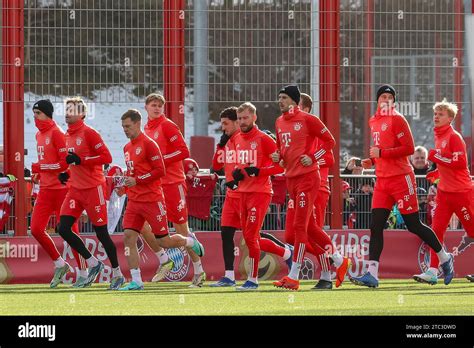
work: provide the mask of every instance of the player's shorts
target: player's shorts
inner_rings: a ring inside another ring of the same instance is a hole
[[[128,201],[124,216],[122,225],[123,225],[124,230],[129,229],[140,233],[144,225],[145,221],[147,221],[151,227],[153,234],[159,237],[164,237],[168,235],[168,229],[167,214],[165,206],[162,201],[154,202],[144,202]]]
[[[71,187],[65,197],[60,211],[60,215],[72,216],[76,218],[79,218],[84,210],[85,210],[93,226],[102,226],[107,225],[107,209],[105,197],[106,186],[105,183],[89,189],[79,189]]]
[[[413,172],[410,173],[386,178],[377,178],[374,189],[372,200],[372,209],[380,208],[392,210],[393,207],[396,203],[399,210],[402,215],[414,213],[418,211],[418,201],[416,193],[416,184]]]
[[[187,186],[185,181],[177,183],[162,185],[166,208],[167,212],[167,219],[173,223],[180,224],[186,223],[188,220],[188,209],[186,200],[187,190]]]
[[[232,197],[227,195],[224,201],[221,217],[221,226],[233,227],[237,229],[241,229],[240,212],[240,197]]]

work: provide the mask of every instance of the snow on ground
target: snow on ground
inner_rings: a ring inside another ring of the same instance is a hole
[[[146,118],[146,112],[144,108],[144,102],[137,102],[137,97],[132,94],[133,86],[123,87],[119,86],[115,86],[107,89],[95,92],[93,99],[84,98],[89,108],[89,113],[86,122],[97,130],[102,136],[105,142],[111,151],[114,163],[119,165],[125,167],[122,150],[124,145],[127,143],[127,139],[123,133],[120,119],[121,115],[128,109],[133,108],[138,109]],[[34,123],[32,108],[34,102],[41,99],[62,100],[63,96],[53,96],[49,95],[41,96],[28,92],[25,95],[25,147],[28,151],[28,155],[25,158],[25,167],[30,168],[32,163],[37,161],[37,156],[35,136],[37,130]],[[185,103],[185,139],[189,146],[191,136],[194,135],[194,117],[192,109],[192,93],[187,89]],[[64,131],[67,129],[64,119],[64,104],[60,103],[53,103],[55,108],[54,119]],[[220,126],[219,122],[214,122],[209,124],[209,136],[213,136],[218,141],[220,137]],[[0,129],[3,129],[3,105],[0,109]],[[0,144],[3,144],[3,132],[0,132]],[[121,100],[117,103],[113,100]]]

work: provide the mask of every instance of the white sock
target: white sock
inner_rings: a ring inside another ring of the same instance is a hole
[[[65,263],[64,259],[60,256],[58,259],[53,261],[55,266],[55,268],[59,268],[64,266],[65,264]]]
[[[204,272],[201,261],[196,261],[198,262],[193,262],[194,274],[196,275],[200,274]]]
[[[83,269],[85,270],[79,270],[78,273],[79,277],[86,278],[87,278],[88,274],[88,273],[87,269]]]
[[[334,263],[335,267],[340,267],[342,265],[343,261],[343,256],[336,251],[335,253],[331,255],[331,257]]]
[[[294,280],[298,280],[299,279],[299,275],[301,268],[302,264],[301,263],[293,262],[292,265],[290,272],[288,276],[290,278]]]
[[[139,268],[137,269],[131,269],[130,272],[132,277],[132,281],[136,282],[138,285],[142,285],[143,283],[141,276],[141,272]]]
[[[257,278],[254,278],[249,276],[247,280],[252,282],[256,284],[258,284],[258,282]]]
[[[113,277],[117,277],[122,276],[122,273],[120,267],[115,267],[117,268],[113,268],[112,278]]]
[[[438,270],[436,268],[432,267],[430,267],[429,270],[431,272],[435,275],[437,276]]]
[[[323,280],[327,281],[331,281],[331,272],[329,271],[321,271],[320,279]]]
[[[291,251],[288,246],[285,246],[285,251],[283,256],[283,260],[285,260],[285,261],[289,259],[291,256]]]
[[[444,248],[442,248],[440,252],[437,253],[437,255],[441,264],[442,264],[448,261],[449,259],[449,255],[446,253]]]
[[[168,254],[164,251],[166,250],[162,249],[161,250],[155,253],[159,259],[160,263],[161,264],[166,263],[169,259]]]
[[[87,264],[87,265],[89,268],[94,267],[98,265],[98,260],[93,256],[92,256],[86,260]]]
[[[378,271],[379,263],[378,261],[374,261],[369,261],[368,273],[369,271],[371,275],[377,279],[378,279]]]
[[[186,237],[186,247],[192,247],[194,245],[195,241],[196,240],[190,237]]]
[[[235,281],[235,275],[234,271],[227,271],[226,269],[225,273],[225,277],[226,277],[232,280],[233,281]]]

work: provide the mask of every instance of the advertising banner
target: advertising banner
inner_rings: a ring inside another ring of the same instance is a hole
[[[46,253],[32,237],[15,237],[11,238],[0,238],[0,284],[50,283],[55,266]],[[416,236],[406,231],[389,230],[384,233],[384,250],[381,257],[380,278],[411,278],[412,275],[426,270],[429,263],[429,248]],[[370,232],[366,230],[351,231],[347,230],[333,230],[328,232],[341,253],[352,258],[352,265],[348,275],[356,276],[365,272],[368,266],[368,257]],[[463,277],[474,272],[474,239],[467,238],[463,231],[447,231],[445,243],[449,252],[454,252],[456,277]],[[197,232],[196,235],[205,247],[205,256],[201,259],[208,281],[218,280],[224,273],[221,236],[219,232]],[[175,261],[175,266],[167,276],[166,281],[190,281],[193,275],[192,262],[185,248],[167,250],[168,255]],[[288,269],[282,258],[261,252],[259,276],[261,280],[277,279],[287,274]],[[157,257],[140,237],[138,245],[141,273],[144,281],[150,281],[159,265]],[[235,238],[235,270],[237,279],[246,279],[249,267],[248,260],[248,250],[240,232],[237,232]],[[98,278],[98,282],[109,282],[111,278],[111,268],[104,249],[94,235],[82,235],[88,250],[107,265]],[[62,256],[75,270],[65,277],[64,282],[72,284],[76,279],[77,267],[70,247],[58,235],[53,240]],[[314,279],[319,277],[320,267],[315,257],[307,253],[301,272],[301,279]],[[115,234],[111,236],[117,247],[120,265],[126,278],[131,278],[124,252],[123,235]],[[284,232],[278,231],[272,233],[283,242]]]

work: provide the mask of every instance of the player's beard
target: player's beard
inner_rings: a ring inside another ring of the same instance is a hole
[[[245,129],[241,127],[240,130],[241,128],[241,132],[246,133],[250,132],[252,130],[253,126],[252,124],[247,126],[246,125]]]

